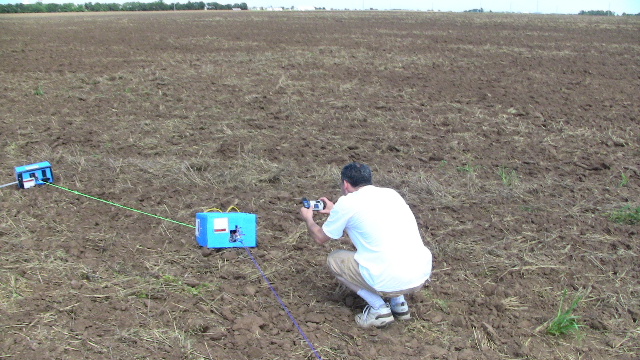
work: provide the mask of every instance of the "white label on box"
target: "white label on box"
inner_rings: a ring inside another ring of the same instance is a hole
[[[23,182],[24,189],[27,189],[35,186],[36,185],[36,181],[35,178],[28,178],[30,179],[25,179]]]
[[[215,234],[216,233],[221,233],[225,232],[228,233],[229,231],[229,219],[227,218],[214,218],[213,225]]]

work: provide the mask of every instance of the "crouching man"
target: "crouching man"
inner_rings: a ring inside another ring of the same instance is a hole
[[[365,164],[353,162],[342,168],[341,177],[342,195],[335,204],[323,197],[327,207],[319,213],[330,214],[322,226],[318,225],[313,218],[313,210],[303,207],[299,210],[312,237],[318,244],[323,244],[332,239],[340,239],[346,231],[357,251],[337,250],[330,253],[327,260],[328,267],[338,280],[361,297],[368,303],[362,314],[356,315],[356,323],[362,327],[381,327],[393,322],[395,318],[402,320],[410,319],[409,308],[404,296],[422,288],[431,275],[432,263],[432,254],[422,241],[414,215],[405,201],[394,189],[373,186],[371,168]]]

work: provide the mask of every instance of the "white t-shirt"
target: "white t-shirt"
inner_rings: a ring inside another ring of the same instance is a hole
[[[322,227],[326,235],[333,239],[339,239],[345,230],[357,250],[355,256],[361,273],[368,284],[378,291],[388,292],[404,290],[421,285],[430,277],[432,266],[432,254],[423,244],[414,215],[402,197],[395,190],[368,185],[354,192],[341,197],[335,204],[327,220]]]

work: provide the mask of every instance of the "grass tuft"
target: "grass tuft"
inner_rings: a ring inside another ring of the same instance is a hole
[[[629,184],[629,179],[628,175],[627,175],[623,172],[621,172],[621,176],[622,178],[620,183],[618,187],[623,187]]]
[[[611,213],[609,217],[613,221],[617,223],[623,224],[634,225],[640,223],[640,206],[634,208],[630,206],[626,206],[621,209],[615,211]]]
[[[40,96],[44,95],[44,91],[41,86],[42,85],[38,85],[38,86],[34,91],[34,95],[39,96]]]
[[[465,165],[456,167],[456,170],[460,172],[475,173],[477,170],[479,166],[474,166],[467,164]]]
[[[509,187],[518,184],[519,180],[518,181],[518,176],[515,170],[502,166],[499,167],[498,173],[500,176],[504,185],[509,186]]]
[[[563,310],[563,305],[567,295],[567,290],[564,290],[557,315],[548,326],[546,332],[551,335],[556,336],[564,335],[579,331],[581,326],[577,321],[579,316],[572,315],[579,303],[583,299],[583,295],[579,294],[574,298],[569,307]]]

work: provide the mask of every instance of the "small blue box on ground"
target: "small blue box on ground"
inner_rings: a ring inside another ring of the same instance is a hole
[[[205,213],[196,213],[196,238],[199,245],[205,247],[212,248],[251,247],[257,247],[257,215],[248,213],[232,212],[223,213],[217,212],[209,212]]]
[[[21,166],[15,168],[16,178],[19,188],[26,189],[38,185],[42,185],[46,182],[54,183],[54,179],[51,164],[47,161],[43,162]]]

